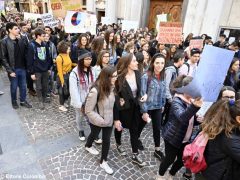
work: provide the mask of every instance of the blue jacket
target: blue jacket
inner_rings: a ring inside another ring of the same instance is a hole
[[[186,134],[189,123],[189,121],[197,112],[200,108],[199,107],[195,107],[193,104],[189,105],[188,105],[184,102],[178,97],[174,97],[173,102],[172,102],[168,118],[168,121],[166,125],[164,126],[163,131],[163,136],[164,140],[165,140],[173,146],[177,148],[180,148],[182,144],[184,138]]]
[[[146,72],[141,78],[141,96],[147,94],[148,97],[146,102],[142,103],[141,106],[141,112],[144,113],[148,112],[148,110],[160,109],[165,106],[166,100],[166,82],[164,81],[160,81],[155,77],[149,77],[149,76]]]

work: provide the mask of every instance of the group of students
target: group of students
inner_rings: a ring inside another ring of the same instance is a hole
[[[152,122],[154,148],[154,156],[161,161],[158,174],[156,179],[171,179],[183,166],[182,158],[184,147],[191,142],[201,130],[208,135],[209,139],[205,154],[208,167],[202,174],[206,179],[236,179],[239,174],[238,170],[240,163],[239,151],[240,103],[236,101],[239,90],[239,60],[236,56],[231,64],[224,83],[225,87],[221,91],[219,100],[209,110],[203,118],[197,114],[203,103],[202,97],[194,98],[187,94],[178,92],[177,88],[185,86],[191,82],[197,69],[201,53],[199,49],[194,48],[190,50],[187,56],[183,54],[184,44],[167,46],[157,43],[152,33],[141,30],[127,32],[114,29],[110,25],[104,32],[98,26],[98,33],[94,38],[88,33],[70,35],[64,33],[63,28],[54,35],[50,27],[37,27],[30,36],[27,32],[33,29],[27,29],[25,23],[18,24],[10,21],[6,26],[6,36],[1,41],[1,60],[9,76],[12,105],[15,109],[19,108],[17,101],[17,86],[20,91],[20,105],[27,108],[33,107],[26,99],[26,86],[28,86],[30,94],[38,97],[38,108],[44,109],[46,103],[50,103],[50,95],[59,97],[59,111],[68,112],[68,100],[70,96],[70,105],[75,109],[77,126],[79,131],[79,140],[86,141],[85,150],[94,155],[99,155],[98,151],[93,145],[93,141],[102,145],[100,165],[108,174],[114,174],[113,169],[109,166],[107,158],[110,146],[110,140],[113,128],[117,151],[123,156],[128,155],[122,145],[121,138],[123,129],[129,129],[130,143],[132,150],[131,161],[141,167],[147,166],[146,162],[142,159],[139,151],[143,151],[144,147],[141,138],[141,134],[146,124]],[[86,140],[84,123],[88,121],[91,131]],[[192,172],[187,169],[183,176],[187,179],[192,179]],[[165,145],[165,153],[161,152],[160,147],[161,134]],[[63,37],[69,37],[59,41],[59,33],[63,33]],[[98,137],[102,131],[102,139]],[[35,82],[36,88],[35,92],[33,82]],[[166,172],[170,166],[170,171]]]

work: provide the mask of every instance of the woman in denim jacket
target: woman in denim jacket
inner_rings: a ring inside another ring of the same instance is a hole
[[[141,107],[141,111],[143,114],[142,118],[146,121],[148,122],[151,116],[151,120],[152,118],[153,136],[155,145],[155,149],[154,156],[158,158],[161,161],[164,155],[163,154],[160,150],[160,129],[162,116],[162,112],[166,101],[166,85],[164,75],[165,57],[161,54],[157,54],[153,56],[153,57],[148,71],[142,76],[141,81],[141,95],[142,97],[140,101],[142,102]]]

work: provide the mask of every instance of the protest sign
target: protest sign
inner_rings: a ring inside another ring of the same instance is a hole
[[[65,25],[64,25],[66,33],[84,33],[88,31],[92,33],[90,34],[96,34],[96,26],[97,20],[96,15],[87,13],[85,12],[67,11],[67,15],[65,19]]]
[[[182,42],[182,23],[176,22],[160,22],[160,26],[158,34],[158,42],[162,44],[181,44]]]
[[[213,102],[203,102],[203,103],[200,109],[197,113],[198,116],[203,117],[204,117],[209,108],[212,106]]]
[[[184,93],[188,94],[194,98],[198,97],[202,97],[204,101],[210,102],[214,102],[216,101],[222,87],[223,87],[223,83],[227,74],[229,67],[234,56],[234,51],[232,51],[212,46],[206,45],[201,56],[201,59],[199,65],[191,83],[185,87],[176,89],[176,91],[180,93]]]
[[[30,20],[28,19],[33,20],[37,21],[37,18],[41,18],[41,14],[31,13],[24,12],[24,20]]]
[[[67,13],[67,11],[77,11],[81,10],[81,1],[79,0],[51,0],[51,8],[53,12],[53,14],[56,18],[59,17],[65,18],[65,17]]]
[[[159,32],[160,24],[160,22],[167,22],[167,14],[159,14],[161,15],[157,15],[157,19],[156,26],[157,32]]]
[[[191,40],[190,41],[190,46],[189,44],[190,48],[190,49],[197,48],[201,50],[202,52],[203,46],[203,39],[193,39]]]
[[[42,13],[41,18],[44,24],[44,26],[48,26],[52,28],[57,26],[59,21],[54,19],[53,15],[50,13],[45,13],[47,14],[43,14]]]
[[[132,21],[126,20],[122,20],[122,30],[127,30],[127,32],[132,29],[137,30],[138,28],[138,21]]]
[[[0,0],[0,11],[4,10],[4,2],[5,4],[4,0]]]

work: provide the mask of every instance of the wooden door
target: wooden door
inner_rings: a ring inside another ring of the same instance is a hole
[[[173,22],[180,22],[181,20],[181,16],[182,6],[183,0],[151,0],[150,3],[150,11],[148,24],[148,28],[151,29],[156,27],[155,22],[156,24],[156,15],[163,14],[170,14],[171,20]]]

